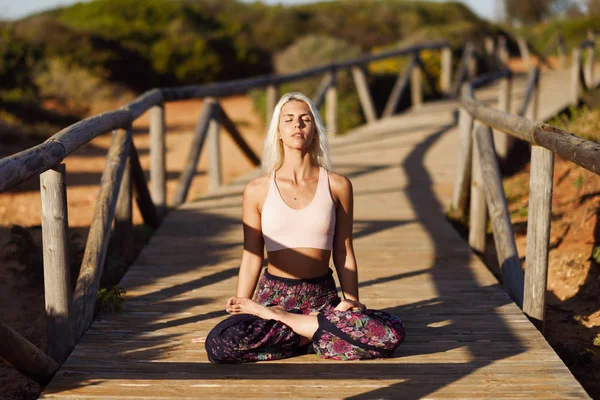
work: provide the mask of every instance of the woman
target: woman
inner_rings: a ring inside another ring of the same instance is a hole
[[[228,363],[279,359],[316,350],[321,356],[343,358],[347,357],[323,349],[342,334],[340,318],[350,324],[367,325],[370,320],[374,331],[366,332],[363,328],[364,355],[356,358],[390,355],[388,353],[366,354],[377,346],[368,347],[366,339],[379,335],[391,338],[388,342],[397,347],[405,336],[401,321],[386,313],[370,314],[359,301],[357,267],[352,242],[353,202],[352,185],[346,177],[332,172],[327,147],[327,137],[318,112],[308,98],[299,92],[285,94],[276,105],[263,148],[262,176],[248,183],[243,194],[242,213],[244,236],[244,247],[238,279],[237,294],[227,301],[227,310],[232,316],[218,324],[208,335],[205,343],[209,360],[216,363]],[[341,304],[329,264],[330,257],[333,261],[345,301]],[[268,263],[267,269],[259,281],[266,246]],[[317,333],[322,346],[313,346],[311,342]],[[358,322],[355,316],[359,314],[366,320]],[[278,306],[266,311],[261,306]],[[308,330],[303,329],[304,324],[312,327]],[[389,329],[375,329],[375,325]]]

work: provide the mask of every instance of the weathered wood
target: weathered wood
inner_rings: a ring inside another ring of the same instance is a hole
[[[539,66],[530,70],[525,94],[523,98],[521,106],[516,114],[519,116],[523,116],[525,115],[530,104],[534,98],[534,94],[538,85],[540,71]],[[534,110],[537,115],[537,101],[533,100],[535,104],[533,104]]]
[[[564,131],[547,124],[538,124],[533,131],[532,139],[532,143],[546,148],[588,170],[600,175],[600,145],[596,143]]]
[[[72,291],[71,285],[68,235],[68,216],[65,177],[65,165],[61,164],[48,170],[40,175],[43,250],[44,286],[47,331],[48,355],[60,365],[64,362],[74,346],[73,332],[70,320],[71,316]]]
[[[217,101],[213,110],[213,116],[210,121],[207,135],[208,147],[208,169],[209,191],[214,191],[220,188],[222,184],[222,164],[221,157],[220,134],[220,113],[217,111],[221,108]]]
[[[510,113],[512,81],[513,80],[509,77],[502,79],[499,83],[498,108],[501,112]],[[501,159],[506,159],[514,142],[514,138],[511,136],[494,130],[494,141],[497,154]]]
[[[163,100],[163,92],[159,89],[153,89],[144,93],[132,101],[121,108],[123,110],[129,110],[132,114],[132,119],[136,119],[154,106],[162,104]]]
[[[160,218],[166,212],[166,201],[166,141],[165,111],[164,104],[159,104],[151,108],[150,121],[150,179],[152,198],[157,212]]]
[[[338,70],[348,69],[352,67],[366,64],[375,61],[411,54],[425,50],[435,50],[449,46],[449,42],[445,41],[434,41],[371,55],[363,56],[355,59],[337,63],[333,63],[294,73],[282,75],[263,76],[247,79],[235,80],[216,84],[212,84],[197,86],[189,86],[174,88],[165,88],[161,89],[164,97],[163,101],[181,100],[191,98],[218,97],[223,97],[231,95],[247,93],[250,90],[271,85],[280,85],[284,83],[321,75],[333,69]]]
[[[160,225],[160,220],[157,209],[152,200],[147,184],[144,172],[141,166],[136,148],[132,141],[131,145],[129,158],[131,167],[131,176],[135,191],[135,199],[145,224],[146,224],[156,229]]]
[[[368,86],[364,71],[361,66],[353,66],[351,70],[355,86],[357,90],[363,113],[366,119],[367,123],[371,123],[377,120],[375,109],[373,104],[372,99]]]
[[[475,78],[470,81],[471,87],[474,89],[487,85],[497,80],[504,78],[509,78],[512,76],[512,72],[508,69],[501,69],[503,70],[494,71],[481,75]]]
[[[415,65],[415,56],[413,56],[397,79],[393,88],[390,94],[382,115],[382,119],[390,116],[394,113],[401,98],[403,94],[408,86],[409,79],[411,76],[411,72]]]
[[[587,35],[589,41],[594,43],[594,45],[588,46],[586,50],[585,71],[585,80],[587,88],[594,88],[594,74],[595,56],[595,34],[591,29]]]
[[[452,63],[452,50],[450,46],[448,46],[441,49],[441,66],[440,87],[443,94],[450,97],[451,91]]]
[[[475,119],[494,128],[530,143],[539,145],[551,150],[563,157],[595,173],[600,173],[600,160],[598,156],[600,152],[600,145],[559,129],[543,123],[537,123],[528,119],[487,107],[471,99],[461,98],[461,104]]]
[[[328,89],[331,84],[332,76],[331,72],[324,75],[316,91],[312,98],[312,101],[316,109],[320,109],[325,99],[326,93]]]
[[[576,106],[579,104],[580,92],[580,82],[581,60],[581,51],[575,47],[572,52],[571,78],[571,99],[570,103]]]
[[[266,91],[266,113],[265,120],[267,125],[269,125],[273,116],[274,109],[277,103],[278,93],[278,89],[276,85],[271,84],[267,86]]]
[[[173,205],[177,206],[185,202],[191,182],[195,174],[202,148],[208,132],[210,121],[214,116],[216,108],[216,101],[212,98],[206,98],[197,124],[195,128],[193,141],[190,146],[190,151],[187,160],[180,177],[179,182],[173,201]]]
[[[337,120],[338,116],[337,107],[337,71],[333,69],[332,74],[332,79],[331,84],[327,90],[326,99],[326,128],[329,136],[333,137],[340,132],[338,132],[338,125]]]
[[[531,157],[530,187],[527,230],[526,264],[525,275],[525,286],[523,311],[539,324],[543,330],[543,325],[545,309],[545,296],[547,279],[551,216],[554,161],[554,152],[538,146],[533,146]]]
[[[472,150],[471,179],[470,202],[469,233],[468,238],[469,245],[477,254],[483,254],[486,246],[486,237],[487,219],[488,215],[484,189],[485,185],[483,180],[482,169],[479,152],[476,142],[472,140]],[[476,132],[481,125],[476,121],[472,132]]]
[[[29,341],[1,320],[0,321],[0,358],[2,360],[33,380],[43,385],[46,384],[59,368],[57,363]]]
[[[260,165],[260,159],[254,152],[247,143],[237,128],[234,123],[225,112],[223,108],[219,106],[219,112],[220,120],[223,126],[230,135],[233,140],[246,157],[252,164],[256,166]]]
[[[532,68],[531,56],[530,55],[529,49],[527,43],[523,37],[517,37],[517,43],[519,47],[521,57],[523,61],[528,69]]]
[[[460,213],[461,216],[466,215],[471,182],[472,148],[472,140],[473,118],[462,106],[459,110],[459,133],[457,158],[456,175],[452,203],[452,208]],[[462,97],[473,98],[473,91],[470,84],[464,83],[462,89]]]
[[[484,38],[484,47],[486,55],[486,58],[488,69],[492,70],[497,68],[497,66],[495,54],[495,45],[494,40],[491,36],[487,36],[485,37]]]
[[[509,54],[506,43],[506,37],[504,36],[499,36],[498,39],[498,50],[497,48],[498,56],[498,60],[501,68],[508,68]]]
[[[525,118],[512,114],[505,113],[501,111],[488,107],[481,103],[474,100],[462,97],[461,100],[461,105],[469,112],[471,116],[480,121],[484,124],[531,143],[533,130],[535,129],[536,123]]]
[[[129,264],[133,261],[134,257],[133,223],[132,216],[132,199],[133,201],[132,190],[131,163],[129,157],[125,164],[125,168],[123,174],[117,200],[115,212],[114,231],[113,236],[115,244],[115,249],[125,262]]]
[[[474,46],[472,42],[468,42],[465,46],[459,64],[459,66],[456,71],[456,75],[453,82],[452,92],[454,96],[458,96],[462,83],[469,78],[469,65],[473,56],[474,50]]]
[[[538,119],[539,109],[539,94],[540,90],[539,89],[540,71],[538,67],[534,76],[533,83],[533,87],[528,107],[525,116],[530,119],[534,121]]]
[[[88,235],[82,263],[73,298],[73,305],[72,322],[74,330],[74,337],[76,344],[92,322],[100,279],[104,266],[112,222],[115,212],[118,193],[129,152],[132,135],[131,129],[117,130],[113,134],[105,166],[100,183],[100,190],[93,218]]]
[[[411,70],[410,89],[411,87],[411,104],[413,108],[417,109],[421,107],[423,103],[422,75],[422,71],[421,66],[417,61]]]
[[[492,224],[493,234],[499,264],[501,268],[503,286],[511,298],[516,302],[519,307],[523,308],[523,297],[524,277],[516,246],[509,214],[507,201],[504,193],[502,177],[500,171],[493,142],[492,129],[486,126],[480,126],[475,133],[475,141],[478,149],[479,161],[482,171],[487,206]]]

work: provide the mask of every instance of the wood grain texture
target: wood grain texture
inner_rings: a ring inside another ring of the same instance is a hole
[[[72,318],[75,343],[77,343],[92,322],[100,281],[106,257],[106,253],[120,186],[129,152],[132,135],[132,129],[114,131],[100,185],[100,189],[93,219],[89,231],[79,275],[73,297]]]
[[[554,159],[554,152],[538,146],[533,146],[531,156],[529,205],[528,210],[526,257],[527,265],[525,280],[525,295],[523,309],[530,317],[540,322],[544,320],[545,310],[545,297],[547,278],[552,202]]]
[[[166,138],[165,111],[164,104],[159,104],[151,108],[150,123],[150,180],[152,199],[156,207],[157,212],[160,217],[165,213],[167,204],[166,201]]]
[[[40,175],[41,204],[42,218],[43,260],[44,276],[44,288],[47,328],[48,355],[58,363],[63,364],[74,345],[73,330],[70,322],[72,297],[68,236],[68,219],[67,198],[65,178],[65,165],[61,164],[56,167],[45,172]]]

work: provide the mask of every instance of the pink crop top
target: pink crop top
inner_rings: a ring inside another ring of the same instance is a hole
[[[332,249],[336,218],[335,204],[332,199],[329,187],[328,174],[327,170],[321,167],[319,174],[317,189],[313,199],[306,207],[298,210],[290,208],[283,200],[277,186],[275,179],[275,173],[272,174],[269,190],[262,209],[261,221],[264,240],[267,252],[293,248],[314,248],[328,250]]]

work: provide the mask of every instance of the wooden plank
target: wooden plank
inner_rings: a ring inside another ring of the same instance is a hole
[[[151,108],[150,123],[150,157],[151,161],[150,168],[150,179],[152,199],[156,208],[156,212],[161,219],[164,214],[167,206],[166,201],[166,137],[165,114],[164,104],[159,104]]]
[[[138,153],[132,141],[130,151],[130,158],[132,179],[135,191],[135,199],[145,224],[146,224],[156,229],[160,223],[158,211],[154,204],[147,186],[145,175],[140,163]]]
[[[134,246],[132,208],[133,195],[132,190],[131,163],[128,156],[125,166],[116,204],[113,236],[116,244],[116,250],[126,263],[129,264],[134,260]]]
[[[469,246],[478,254],[484,254],[486,243],[486,232],[488,216],[488,212],[485,197],[484,182],[478,146],[474,140],[472,143],[471,185],[470,198],[469,234],[468,237]],[[473,129],[476,133],[480,126],[478,122],[476,122]]]
[[[114,216],[119,188],[129,151],[133,131],[129,130],[119,130],[114,132],[105,167],[100,184],[100,189],[93,219],[88,235],[82,263],[73,298],[74,339],[76,344],[92,322],[97,294],[104,265],[112,221]]]
[[[461,216],[466,215],[467,208],[471,183],[472,146],[472,141],[473,117],[463,108],[459,108],[459,131],[456,173],[456,179],[454,184],[454,188],[452,204],[452,208],[460,213]],[[462,89],[462,93],[461,97],[473,98],[473,91],[470,84],[464,83]]]
[[[221,187],[222,181],[222,162],[220,140],[220,114],[218,110],[221,108],[218,101],[213,108],[212,117],[209,123],[207,136],[209,161],[208,162],[208,169],[209,191],[214,191]]]
[[[178,186],[173,199],[173,205],[176,206],[180,205],[186,201],[187,196],[192,179],[195,174],[200,155],[209,130],[211,120],[215,114],[216,102],[213,98],[206,98],[200,116],[194,131],[194,136],[186,163],[181,174]]]
[[[338,119],[337,104],[337,71],[333,69],[332,74],[332,79],[331,84],[327,90],[326,99],[326,128],[329,136],[333,137],[339,133],[337,119]]]
[[[527,230],[527,243],[526,254],[527,266],[525,276],[525,295],[523,309],[525,313],[538,322],[539,326],[543,330],[543,324],[545,312],[545,297],[548,269],[548,260],[550,233],[554,162],[554,152],[538,146],[533,146],[531,158],[530,187]]]
[[[492,223],[493,233],[498,260],[502,273],[502,282],[507,292],[519,307],[523,307],[523,288],[524,282],[523,273],[516,246],[509,214],[507,201],[504,193],[502,177],[498,163],[493,143],[493,136],[491,128],[481,125],[476,132],[476,143],[479,155],[479,162],[482,169],[482,175],[485,186],[486,203]]]
[[[72,301],[68,236],[68,215],[65,178],[65,165],[61,164],[56,167],[45,172],[40,175],[41,206],[42,216],[43,256],[45,309],[46,308],[48,355],[60,365],[66,360],[74,345],[73,331],[71,323],[71,305]]]
[[[222,107],[219,106],[219,110],[220,120],[223,126],[229,134],[230,136],[249,161],[256,166],[260,166],[260,159],[254,152],[247,143],[237,128],[234,123],[225,112]]]
[[[399,101],[406,90],[408,86],[409,80],[411,76],[412,70],[415,66],[415,56],[413,56],[402,72],[398,77],[390,94],[386,103],[386,105],[382,114],[382,118],[386,118],[392,115],[395,111],[397,107]]]
[[[368,86],[364,71],[361,66],[354,66],[351,70],[356,89],[357,90],[363,113],[368,124],[375,122],[377,118],[372,99]]]

